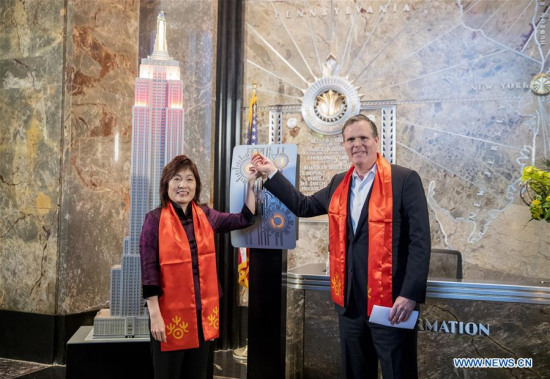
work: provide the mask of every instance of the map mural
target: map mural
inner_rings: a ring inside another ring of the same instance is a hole
[[[295,143],[300,155],[300,188],[309,194],[324,186],[335,173],[346,170],[350,165],[341,145],[339,130],[353,107],[373,118],[380,129],[383,154],[391,161],[418,171],[422,178],[429,204],[433,248],[460,250],[464,261],[464,278],[505,281],[533,285],[545,284],[550,276],[550,228],[546,222],[530,221],[529,210],[518,197],[522,169],[550,156],[549,95],[533,93],[531,86],[545,87],[549,69],[547,31],[550,1],[474,1],[251,1],[245,1],[245,96],[249,96],[253,82],[257,87],[260,130],[259,143]],[[288,268],[307,263],[326,262],[328,228],[325,219],[300,219],[300,241],[288,257]],[[531,82],[538,74],[543,83]],[[307,112],[310,106],[320,111]]]

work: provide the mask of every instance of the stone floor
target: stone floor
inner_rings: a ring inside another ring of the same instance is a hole
[[[238,361],[233,358],[233,350],[221,350],[215,352],[214,361],[214,378],[218,378],[220,379],[224,378],[246,379],[247,375],[247,368],[246,363],[242,363]]]
[[[36,379],[60,379],[65,378],[65,366],[49,365],[39,363],[6,359],[0,357],[0,378],[5,379],[17,378]]]
[[[38,363],[0,358],[0,378],[5,379],[19,378],[30,379],[65,379],[65,366],[61,365],[49,365]],[[214,364],[214,379],[246,379],[246,364],[241,363],[233,358],[233,350],[215,351]]]

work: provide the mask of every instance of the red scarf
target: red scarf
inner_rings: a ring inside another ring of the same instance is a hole
[[[159,254],[162,294],[159,298],[159,306],[165,325],[167,343],[161,343],[161,351],[168,351],[195,348],[199,346],[196,306],[193,277],[191,252],[187,236],[179,218],[174,209],[170,201],[167,206],[162,209],[159,227]],[[219,337],[219,301],[214,234],[211,226],[203,210],[192,202],[193,227],[197,245],[203,333],[205,341]]]
[[[368,254],[368,268],[367,289],[368,297],[367,314],[370,316],[374,304],[389,307],[393,306],[392,293],[392,235],[393,201],[391,174],[391,166],[378,152],[376,161],[377,169],[368,207],[368,231],[369,235]],[[331,293],[333,301],[344,308],[344,289],[346,270],[346,251],[348,196],[353,172],[356,168],[352,166],[334,193],[329,206],[329,242]]]

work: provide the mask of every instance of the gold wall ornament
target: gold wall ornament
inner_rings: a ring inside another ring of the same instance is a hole
[[[339,119],[341,113],[345,112],[347,106],[346,101],[346,96],[337,91],[330,89],[324,92],[317,96],[317,103],[315,108],[317,116],[326,121],[333,121]]]
[[[530,87],[531,91],[537,95],[541,96],[546,95],[550,92],[550,77],[544,73],[541,73],[534,76],[530,83]]]

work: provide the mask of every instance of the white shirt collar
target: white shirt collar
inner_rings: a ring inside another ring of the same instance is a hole
[[[363,179],[363,180],[367,178],[370,174],[371,172],[375,175],[377,171],[377,167],[376,162],[371,169],[366,174]],[[356,168],[353,172],[352,177],[361,181],[361,180],[356,170]]]

